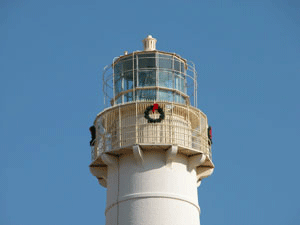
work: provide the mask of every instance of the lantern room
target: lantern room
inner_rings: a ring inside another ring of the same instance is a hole
[[[105,99],[106,103],[108,103],[112,106],[129,102],[138,101],[150,101],[171,102],[183,104],[191,104],[196,106],[197,86],[197,75],[193,63],[188,63],[185,59],[174,53],[165,52],[156,50],[155,47],[156,40],[150,34],[144,41],[144,51],[136,51],[130,54],[126,53],[114,60],[110,68],[107,68],[104,73],[103,80]]]

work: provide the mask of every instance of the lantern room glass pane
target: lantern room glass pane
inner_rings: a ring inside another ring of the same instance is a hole
[[[118,95],[122,90],[123,92],[122,83],[122,79],[121,78],[115,81],[115,96]]]
[[[173,88],[173,81],[172,76],[173,78],[173,73],[169,71],[164,71],[160,70],[159,73],[159,85],[157,86],[169,88]]]
[[[119,80],[121,78],[122,74],[121,70],[120,72],[119,70],[118,73],[116,69],[114,72],[114,78],[115,80]],[[114,67],[117,68],[117,67],[118,66]]]
[[[137,97],[139,101],[152,101],[156,99],[156,90],[151,89],[148,89],[144,90],[137,90]]]
[[[186,102],[184,97],[178,94],[175,94],[174,99],[175,97],[175,102],[183,104],[187,103]]]
[[[181,75],[180,73],[175,73],[175,89],[176,89],[184,93],[185,92],[184,89],[184,80]]]
[[[125,97],[124,102],[132,102],[133,100],[133,92],[129,92],[125,94]]]
[[[122,97],[124,96],[121,96],[117,98],[116,102],[117,104],[121,104],[122,102]]]
[[[173,92],[171,91],[163,90],[159,90],[159,94],[158,98],[159,96],[159,101],[168,101],[172,102],[173,100]]]
[[[133,72],[131,71],[129,72],[125,72],[124,75],[124,90],[134,89],[133,88],[134,84],[133,79]]]
[[[159,60],[158,67],[162,69],[166,69],[171,70],[172,68],[173,60],[172,56],[168,55],[159,54]]]
[[[118,62],[120,63],[115,64],[114,69],[114,73],[115,75],[123,73],[122,72],[122,62]]]
[[[176,59],[174,61],[174,69],[175,71],[179,71],[180,73],[180,61]]]
[[[139,78],[138,85],[139,87],[152,86],[156,86],[156,71],[154,70],[144,70],[139,72]]]
[[[181,67],[182,77],[185,71],[185,65],[182,61],[181,63]]]
[[[138,56],[138,66],[140,69],[147,68],[154,68],[156,67],[155,58],[155,54],[141,54],[139,55]]]
[[[123,61],[123,72],[125,72],[133,69],[133,65],[132,58],[130,57],[128,58],[126,58],[121,61],[122,63]]]

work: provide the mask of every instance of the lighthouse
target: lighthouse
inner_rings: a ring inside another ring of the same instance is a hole
[[[107,189],[105,216],[106,216],[106,225],[200,225],[200,208],[198,202],[198,193],[197,189],[203,179],[211,175],[214,169],[211,150],[212,144],[211,131],[206,115],[197,108],[197,73],[194,64],[175,53],[161,51],[156,49],[157,40],[149,34],[143,41],[144,51],[125,52],[122,56],[114,58],[111,65],[105,67],[102,78],[104,110],[97,115],[93,125],[90,129],[93,138],[90,143],[92,161],[89,167],[91,172],[97,179],[102,187]]]

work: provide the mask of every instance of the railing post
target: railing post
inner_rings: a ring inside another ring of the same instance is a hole
[[[118,107],[118,111],[119,115],[118,114],[119,118],[119,147],[123,146],[121,145],[122,137],[122,132],[121,128],[122,124],[121,119],[121,113],[120,106],[121,108],[120,104]]]

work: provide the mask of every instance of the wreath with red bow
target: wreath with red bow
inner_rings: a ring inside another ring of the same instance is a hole
[[[165,117],[165,115],[163,109],[158,106],[158,104],[153,104],[155,105],[149,106],[147,107],[144,113],[144,117],[148,120],[148,123],[158,123],[162,121]],[[149,116],[149,112],[152,111],[154,114],[155,110],[157,110],[158,111],[160,115],[158,119],[154,119]]]

